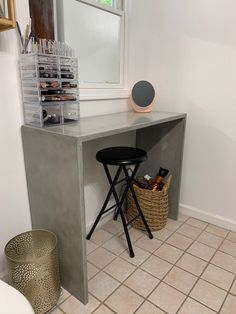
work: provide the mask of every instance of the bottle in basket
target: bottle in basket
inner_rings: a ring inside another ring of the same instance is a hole
[[[169,172],[169,170],[162,168],[160,168],[158,174],[154,179],[149,189],[154,192],[155,191],[160,191],[163,187],[164,183],[163,185],[163,180]]]

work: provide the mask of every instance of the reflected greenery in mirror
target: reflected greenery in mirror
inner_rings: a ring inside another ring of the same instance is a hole
[[[111,6],[113,5],[113,0],[96,0],[96,2],[100,3],[98,4],[103,4]]]

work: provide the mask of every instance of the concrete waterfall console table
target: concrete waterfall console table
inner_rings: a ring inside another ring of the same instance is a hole
[[[33,228],[49,229],[56,233],[59,239],[60,259],[60,267],[62,286],[81,301],[86,304],[88,300],[86,252],[86,237],[84,191],[83,166],[83,148],[85,142],[131,131],[136,131],[136,146],[145,149],[148,153],[148,161],[142,164],[140,174],[149,173],[153,175],[157,172],[160,166],[167,167],[173,175],[172,185],[169,194],[169,200],[170,206],[169,217],[177,219],[178,211],[180,184],[186,114],[172,113],[154,111],[150,113],[141,113],[127,112],[83,118],[76,124],[64,125],[41,129],[28,126],[22,126],[23,146],[29,198],[32,223]],[[90,158],[95,160],[95,155]]]

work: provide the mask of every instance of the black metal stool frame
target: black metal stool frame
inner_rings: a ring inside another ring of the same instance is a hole
[[[98,215],[90,231],[87,236],[88,241],[90,239],[102,215],[110,210],[115,207],[117,207],[117,211],[116,211],[114,216],[114,220],[117,220],[119,214],[120,214],[125,233],[128,246],[130,254],[130,258],[135,256],[133,250],[128,230],[127,226],[135,220],[136,218],[141,217],[141,218],[146,229],[150,239],[154,238],[144,216],[141,209],[139,204],[132,184],[135,176],[139,168],[140,164],[136,164],[131,176],[129,175],[125,165],[120,165],[113,180],[112,180],[107,164],[103,164],[110,186],[110,188],[104,203],[101,210]],[[133,198],[136,205],[138,211],[138,215],[128,222],[127,223],[122,208],[123,204],[129,189],[130,189]],[[120,201],[115,188],[122,170],[125,174],[126,186]],[[106,209],[108,203],[112,194],[114,196],[116,204]]]

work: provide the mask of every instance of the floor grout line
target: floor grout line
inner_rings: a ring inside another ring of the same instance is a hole
[[[145,259],[142,263],[137,266],[135,264],[136,268],[133,273],[128,276],[125,280],[126,280],[138,269],[142,269],[140,270],[144,271],[150,275],[151,275],[161,281],[159,281],[159,282],[149,295],[145,298],[129,287],[126,287],[130,289],[138,295],[145,299],[144,300],[140,305],[140,308],[144,302],[147,301],[148,301],[154,305],[148,298],[155,289],[159,286],[163,279],[167,274],[161,279],[158,278],[147,272],[143,269],[140,268],[140,266],[146,262],[146,260],[150,258],[153,254],[156,250],[153,252],[147,252],[151,255]],[[103,302],[104,303],[121,285],[125,283],[121,283]],[[180,224],[180,225],[172,234],[176,232],[176,230],[182,226],[185,222],[184,222]],[[173,268],[175,264],[168,263],[172,265],[172,266],[168,272]],[[163,244],[166,241],[162,241],[162,246]],[[138,242],[138,240],[137,238],[136,241],[135,240],[134,245],[137,240]],[[107,266],[111,263],[113,262],[111,261]],[[114,279],[115,279],[112,275],[111,277]],[[178,290],[173,287],[171,288],[173,288],[178,291]],[[181,257],[183,255],[182,253]],[[104,269],[106,266],[103,268]],[[184,302],[186,299],[185,297],[185,299]]]
[[[97,249],[102,247],[104,249],[115,256],[110,262],[100,269],[90,261],[87,262],[99,269],[97,273],[90,278],[89,281],[93,279],[97,275],[101,272],[103,272],[118,282],[119,284],[115,290],[111,293],[102,301],[100,300],[94,295],[89,291],[89,294],[99,301],[99,305],[94,309],[92,313],[93,313],[103,304],[107,307],[114,313],[117,313],[105,303],[111,295],[115,293],[121,286],[124,286],[132,291],[143,299],[142,303],[138,307],[134,312],[135,314],[141,306],[147,301],[164,312],[168,313],[148,299],[152,293],[156,290],[161,283],[163,283],[167,285],[173,289],[185,295],[185,299],[181,304],[176,313],[178,313],[188,298],[195,300],[194,297],[189,297],[192,291],[200,279],[226,292],[226,295],[219,311],[221,310],[228,296],[233,285],[236,281],[236,277],[234,273],[223,268],[217,265],[211,263],[212,260],[217,252],[219,251],[236,259],[236,257],[228,253],[223,252],[219,249],[222,244],[229,234],[230,231],[223,229],[228,231],[224,237],[215,234],[210,232],[206,231],[207,227],[212,224],[207,223],[204,228],[200,228],[186,222],[194,217],[188,217],[186,220],[182,221],[178,227],[171,230],[167,228],[164,228],[172,233],[164,239],[166,240],[155,237],[154,238],[161,241],[161,245],[156,249],[152,253],[144,248],[135,246],[149,254],[139,265],[134,264],[128,261],[128,260],[121,256],[127,249],[117,254],[113,252],[107,248],[103,246],[104,244],[113,238],[121,238],[124,232],[118,232],[117,234],[113,234],[105,229],[101,228],[103,230],[111,234],[113,236],[99,245],[91,240],[93,243],[97,245],[97,248],[91,251],[88,255],[96,251]],[[125,283],[137,270],[141,270],[155,278],[159,280],[159,281],[147,296],[145,297],[141,295],[136,291]],[[193,286],[187,294],[165,282],[165,279],[174,267],[176,267],[190,274],[195,276],[197,279]],[[234,278],[228,290],[222,288],[207,280],[202,278],[203,274],[209,265],[213,265],[216,267],[234,275]],[[105,268],[111,264],[116,258],[120,258],[126,262],[135,267],[133,271],[121,282],[105,271]],[[159,258],[164,261],[170,264],[172,266],[165,275],[161,279],[155,276],[144,269],[140,267],[152,256]],[[182,268],[177,265],[178,262],[186,253],[205,262],[206,265],[200,275],[198,276]],[[198,242],[209,247],[216,250],[215,251],[211,258],[207,261],[198,256],[195,255],[188,252],[188,249],[196,242]],[[175,262],[175,263],[170,262],[162,257],[154,254],[165,244],[169,245],[181,251],[181,254]],[[191,244],[187,246],[185,250],[166,242],[174,233],[180,234],[183,236],[192,240]],[[222,239],[220,245],[216,248],[198,240],[198,239],[204,231],[205,232],[217,236]],[[179,228],[186,224],[191,227],[201,230],[200,234],[194,239],[185,234],[178,232]],[[68,300],[70,296],[68,296],[64,301],[56,306],[66,314],[60,307],[62,304]],[[133,241],[131,240],[134,247],[136,242],[144,235],[139,235],[141,236]],[[197,300],[198,303],[202,304],[213,311],[216,311],[208,306]],[[235,242],[228,239],[227,240],[233,243]]]
[[[146,260],[141,264],[138,266],[135,267],[138,268],[134,270],[121,284],[122,286],[122,284],[143,298],[145,298],[143,296],[138,293],[138,292],[127,286],[125,284],[124,282],[139,268],[143,271],[159,280],[161,280],[148,296],[146,299],[147,300],[152,303],[148,298],[151,294],[160,284],[162,282],[169,286],[170,287],[184,294],[186,297],[184,301],[183,304],[186,300],[186,298],[190,297],[190,295],[191,292],[197,283],[200,279],[216,287],[217,288],[227,292],[227,290],[220,287],[219,287],[213,283],[206,280],[201,277],[210,263],[204,260],[203,261],[207,263],[201,274],[198,276],[195,275],[197,274],[194,274],[185,269],[182,268],[175,264],[181,259],[181,257],[184,255],[182,254],[177,261],[173,264],[169,262],[168,263],[172,264],[172,267],[170,269],[162,279],[159,278],[150,273],[144,269],[140,268],[140,267]],[[163,280],[167,277],[168,273],[175,267],[176,267],[190,274],[195,276],[197,279],[191,290],[190,290],[188,294],[187,294],[175,287],[174,287]],[[210,309],[214,311],[213,309],[202,303],[198,300],[194,299],[194,297],[191,297],[193,299],[202,304]],[[118,281],[116,278],[115,278],[110,274],[108,274],[109,276]],[[119,287],[112,292],[114,293]],[[194,257],[197,257],[193,255],[191,255]],[[220,268],[223,270],[226,270],[222,268]],[[147,257],[150,258],[151,256]],[[109,265],[108,263],[107,267]],[[213,256],[212,259],[214,256],[213,254]]]
[[[192,296],[190,296],[190,295],[194,288],[200,280],[200,279],[203,280],[201,277],[202,275],[210,264],[210,263],[214,257],[218,250],[216,250],[214,254],[213,254],[211,258],[208,262],[200,275],[199,277],[198,275],[198,280],[196,282],[193,286],[188,295],[190,297],[194,300],[202,304],[212,310],[216,312],[215,310],[202,303],[202,302],[196,299]],[[225,299],[224,299],[220,308],[218,312],[217,312],[218,314],[225,301]],[[201,234],[207,229],[208,224]],[[220,288],[214,285],[216,287],[220,289]],[[225,238],[227,235],[226,233],[226,235]],[[224,237],[223,239],[225,239]],[[200,238],[200,235],[199,236]]]

